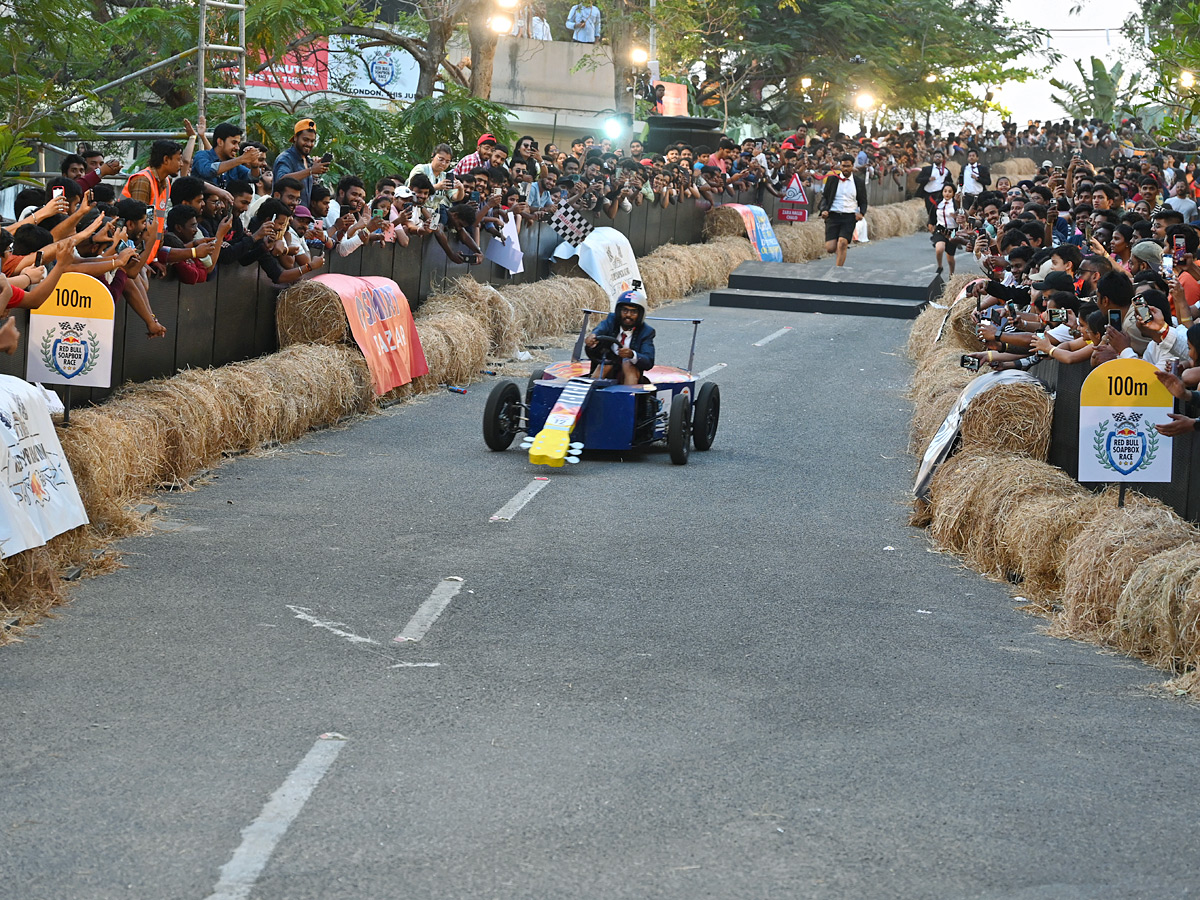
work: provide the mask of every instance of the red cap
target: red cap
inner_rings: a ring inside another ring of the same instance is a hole
[[[491,133],[486,133],[481,136],[477,142],[477,147],[485,143],[490,143],[494,144],[498,143],[496,138]]]

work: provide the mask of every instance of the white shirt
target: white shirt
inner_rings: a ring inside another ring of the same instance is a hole
[[[601,18],[599,9],[593,5],[577,4],[571,8],[566,21],[566,25],[572,32],[572,40],[577,42],[594,43],[600,38]],[[574,27],[582,22],[582,28]]]
[[[940,170],[937,166],[932,166],[930,179],[925,186],[925,192],[931,194],[940,192],[945,183],[948,170],[944,165]]]
[[[965,193],[976,194],[983,192],[983,185],[978,181],[979,171],[979,163],[965,165],[962,170],[962,188]]]
[[[535,40],[548,41],[552,40],[551,31],[547,21],[539,16],[534,15],[531,20],[530,37]]]
[[[935,220],[936,224],[941,226],[949,231],[953,231],[957,229],[958,225],[956,218],[958,211],[952,198],[948,200],[944,199],[938,203]]]
[[[841,181],[837,188],[830,211],[838,213],[857,213],[859,209],[855,184],[853,177],[848,177]]]

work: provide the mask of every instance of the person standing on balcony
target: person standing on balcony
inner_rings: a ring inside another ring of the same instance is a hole
[[[572,40],[576,42],[591,44],[595,43],[599,40],[601,31],[601,15],[593,0],[586,0],[571,7],[566,22],[567,27],[572,29]]]

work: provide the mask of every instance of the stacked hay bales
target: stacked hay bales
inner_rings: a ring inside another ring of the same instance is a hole
[[[960,451],[940,466],[932,479],[928,501],[918,503],[911,523],[928,527],[933,542],[957,554],[988,578],[1016,583],[1035,608],[1052,619],[1051,634],[1103,643],[1182,675],[1172,686],[1190,692],[1200,687],[1200,531],[1161,503],[1130,492],[1122,509],[1115,488],[1094,494],[1045,460],[1054,405],[1047,392],[1026,383],[993,387],[978,397],[963,416]],[[917,365],[909,393],[914,402],[909,451],[920,455],[971,374],[956,367],[958,354],[977,349],[970,312],[975,302],[960,296],[966,283],[953,278],[936,308],[927,309],[912,327],[907,350]]]
[[[1033,158],[1015,157],[999,162],[989,168],[994,181],[997,176],[1005,175],[1014,180],[1031,177],[1037,174],[1038,164]]]

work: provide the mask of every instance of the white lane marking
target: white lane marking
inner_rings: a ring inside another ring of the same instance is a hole
[[[310,614],[312,610],[302,607],[288,605],[287,608],[291,610],[296,618],[310,623],[315,627],[322,628],[353,643],[378,644],[375,640],[357,635],[343,629],[347,627],[346,623],[323,621]]]
[[[786,326],[784,327],[753,344],[756,347],[761,347],[793,330],[793,326]]]
[[[255,821],[242,831],[242,842],[221,870],[220,878],[208,900],[246,900],[275,848],[305,804],[312,792],[327,772],[346,743],[345,738],[335,733],[320,736],[307,754],[272,795]]]
[[[419,642],[436,621],[462,587],[463,583],[462,579],[456,576],[451,576],[442,580],[435,588],[428,599],[421,605],[400,634],[393,640],[397,643]]]
[[[424,667],[439,667],[441,663],[435,662],[401,662],[388,667],[391,668]]]
[[[699,373],[694,377],[698,380],[702,379],[710,375],[723,368],[727,367],[728,363],[719,363]]]
[[[543,489],[547,486],[549,479],[545,477],[537,477],[492,516],[489,521],[509,521]]]

